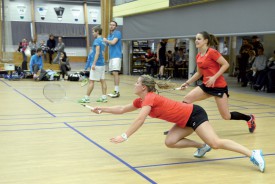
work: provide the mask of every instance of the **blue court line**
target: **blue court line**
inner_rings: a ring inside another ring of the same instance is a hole
[[[1,79],[0,80],[0,81],[7,85],[9,87],[13,87]]]
[[[57,117],[56,116],[47,110],[37,103],[28,97],[26,95],[15,89],[12,89],[23,96],[29,100],[43,110],[49,114],[53,117]]]
[[[75,132],[77,133],[90,142],[108,154],[126,166],[136,173],[141,176],[149,182],[153,184],[156,184],[156,182],[151,179],[144,174],[139,171],[135,168],[133,167],[129,164],[117,156],[113,153],[103,147],[85,135],[81,132],[76,129],[65,122],[64,123],[64,124]]]
[[[146,165],[133,167],[138,169],[140,168],[144,168],[159,167],[166,166],[181,165],[197,163],[208,162],[220,161],[227,160],[232,160],[236,159],[247,158],[247,156],[238,156],[236,157],[219,158],[215,159],[200,160],[192,161],[182,162],[178,162],[162,164],[158,164]],[[271,153],[269,154],[264,154],[264,156],[275,156],[275,153]]]
[[[40,105],[25,95],[19,91],[14,88],[12,89],[26,98],[39,107],[45,111],[53,117],[57,117],[56,116],[48,111]],[[4,81],[2,80],[0,80],[2,82],[8,86],[11,87],[13,86],[11,86]]]

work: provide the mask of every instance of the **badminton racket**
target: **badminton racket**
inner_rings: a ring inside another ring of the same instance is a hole
[[[161,90],[157,92],[160,93],[172,91],[177,90],[181,90],[181,87],[177,87],[179,88],[174,88],[165,90]]]
[[[162,90],[158,90],[158,94],[159,93],[167,92],[175,90],[179,90],[183,89],[181,87],[177,87],[176,89],[176,87],[178,84],[170,82],[171,81],[163,81],[159,82],[156,82],[157,85],[159,89],[160,89]]]
[[[73,101],[74,100],[69,100],[66,96],[66,92],[65,88],[61,85],[60,84],[48,83],[50,84],[46,84],[43,89],[43,94],[46,99],[53,103],[57,103],[61,102],[65,100]],[[88,105],[80,104],[87,108],[93,110],[94,110],[94,108]],[[101,112],[100,110],[100,112],[98,111],[100,114]]]
[[[95,108],[85,104],[80,104],[83,106],[89,109],[94,110]],[[100,110],[98,110],[99,115],[102,111]]]

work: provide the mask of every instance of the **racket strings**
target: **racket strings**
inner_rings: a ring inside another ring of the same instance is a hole
[[[58,84],[48,84],[46,85],[45,85],[43,90],[43,94],[49,101],[54,102],[58,102],[64,100],[66,97],[66,92],[63,86],[62,86]]]
[[[170,80],[166,81],[162,81],[156,82],[156,84],[158,87],[157,91],[158,95],[160,93],[167,92],[175,90],[180,90],[180,88],[175,88],[179,86],[179,84],[170,82]]]
[[[159,89],[171,89],[176,87],[177,85],[178,87],[178,84],[170,82],[171,81],[159,81],[161,82],[156,82],[157,85]]]

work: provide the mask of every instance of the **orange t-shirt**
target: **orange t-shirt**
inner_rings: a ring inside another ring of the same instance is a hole
[[[185,127],[188,120],[193,110],[193,104],[188,104],[180,102],[175,101],[162,96],[156,94],[152,92],[149,92],[143,101],[141,98],[138,98],[133,101],[133,105],[137,108],[141,108],[144,106],[151,106],[151,110],[149,114],[150,117],[165,120],[169,122],[175,123],[179,126],[181,127]]]
[[[212,48],[208,48],[208,49],[207,53],[203,56],[200,55],[200,53],[197,54],[196,59],[198,67],[200,70],[203,76],[203,82],[205,85],[208,80],[208,77],[214,76],[219,70],[220,68],[220,64],[216,62],[221,56],[221,54],[216,50]],[[223,76],[221,75],[222,76],[218,77],[214,84],[214,87],[221,88],[228,86]]]

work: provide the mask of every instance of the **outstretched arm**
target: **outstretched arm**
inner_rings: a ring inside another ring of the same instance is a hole
[[[122,134],[117,136],[110,139],[111,142],[115,143],[115,144],[124,142],[125,141],[140,128],[143,124],[147,116],[150,112],[151,110],[151,106],[143,106],[138,116],[135,120],[130,126],[126,132]]]
[[[117,114],[121,114],[133,111],[139,109],[135,107],[134,108],[133,104],[129,104],[124,106],[120,106],[104,107],[97,107],[93,109],[95,110],[91,110],[95,113],[99,113],[98,112],[102,113],[106,112],[105,113]]]

